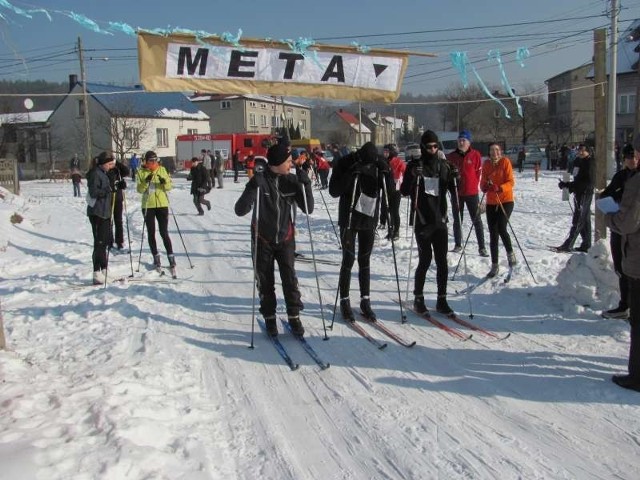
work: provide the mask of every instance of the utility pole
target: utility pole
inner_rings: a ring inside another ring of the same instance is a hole
[[[358,109],[358,143],[357,148],[360,148],[362,145],[362,128],[361,130],[362,122],[362,106],[360,101],[358,104],[359,111]]]
[[[615,171],[615,151],[616,129],[617,81],[617,54],[618,32],[618,4],[617,0],[611,0],[611,22],[609,44],[609,72],[608,95],[607,130],[606,170],[605,175],[608,173],[612,175]]]
[[[93,164],[92,160],[91,135],[89,112],[89,106],[86,82],[85,68],[83,54],[83,50],[81,41],[81,37],[78,37],[78,48],[80,68],[83,97],[84,112],[85,142],[85,167],[87,171],[92,168]]]
[[[606,29],[598,29],[594,31],[594,79],[596,84],[594,90],[595,136],[595,156],[592,160],[595,164],[595,189],[602,189],[606,186],[607,176],[607,132],[605,122],[606,103],[607,99],[604,88],[606,80]],[[595,221],[595,240],[606,238],[606,228],[604,220],[604,215],[596,208]]]

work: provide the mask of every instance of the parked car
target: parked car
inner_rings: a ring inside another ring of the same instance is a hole
[[[405,154],[405,160],[408,161],[412,160],[414,158],[420,158],[421,154],[421,152],[419,144],[415,143],[410,143],[405,146],[404,152]]]
[[[538,145],[525,145],[525,159],[524,166],[534,166],[536,163],[540,165],[546,164],[546,156],[543,150]],[[523,147],[521,145],[517,146],[513,146],[506,149],[505,153],[511,161],[513,166],[517,168],[518,162],[518,154]]]

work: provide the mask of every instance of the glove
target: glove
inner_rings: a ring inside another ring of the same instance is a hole
[[[153,176],[153,174],[149,174],[146,178],[146,180],[145,178],[146,183],[151,183]]]
[[[207,193],[207,189],[202,187],[201,187],[197,189],[198,193],[202,194]]]
[[[166,179],[162,177],[159,178],[159,182],[161,185],[165,185],[166,183]]]
[[[257,174],[261,174],[263,173],[265,169],[265,165],[264,162],[258,162],[256,161],[254,169],[254,173]]]
[[[459,181],[461,177],[460,178],[460,173],[458,168],[455,166],[451,165],[450,168],[450,172],[451,178],[457,179],[455,180],[458,181]]]
[[[491,185],[490,190],[491,191],[497,193],[501,192],[502,190],[501,186],[499,185]]]
[[[390,168],[388,163],[385,161],[380,160],[379,162],[378,160],[378,168],[380,173],[388,173],[390,172]]]
[[[422,176],[424,171],[423,168],[422,164],[417,164],[414,168],[413,170],[415,175],[418,176]]]
[[[558,186],[561,190],[565,188],[568,188],[568,182],[560,181],[559,180]]]
[[[395,234],[395,230],[393,226],[389,226],[388,229],[387,240],[389,240],[393,239]]]
[[[122,190],[126,189],[127,185],[125,181],[126,180],[120,180],[115,183],[116,190]]]
[[[296,174],[298,181],[304,185],[309,185],[312,183],[311,182],[307,173],[302,169],[296,169]]]

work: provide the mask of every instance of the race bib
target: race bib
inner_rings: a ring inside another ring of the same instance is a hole
[[[372,197],[368,196],[363,193],[361,193],[355,206],[355,210],[367,216],[372,217],[375,215],[376,203],[376,197]]]
[[[435,196],[439,196],[439,177],[423,177],[424,183],[424,190],[427,195]]]

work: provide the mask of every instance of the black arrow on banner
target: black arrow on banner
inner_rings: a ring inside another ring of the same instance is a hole
[[[388,66],[386,65],[377,64],[373,64],[375,74],[376,78],[380,76],[380,74],[386,70]]]

